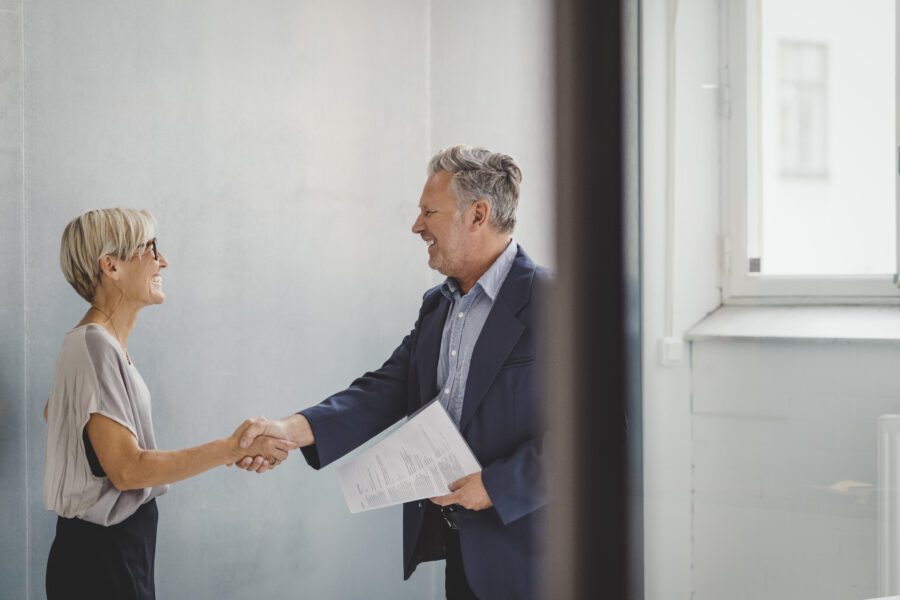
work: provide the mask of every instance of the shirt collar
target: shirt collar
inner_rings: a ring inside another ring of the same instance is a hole
[[[511,239],[507,247],[475,284],[473,288],[480,287],[487,294],[491,301],[495,300],[515,260],[518,249],[517,243]],[[448,277],[442,285],[441,290],[445,297],[452,300],[460,294],[459,286],[453,278]]]

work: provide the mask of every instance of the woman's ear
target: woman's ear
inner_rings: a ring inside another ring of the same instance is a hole
[[[115,258],[110,255],[105,255],[100,258],[99,263],[100,270],[102,275],[105,275],[113,279],[118,279],[117,262]]]

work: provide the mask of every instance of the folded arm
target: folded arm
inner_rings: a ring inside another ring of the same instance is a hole
[[[544,446],[547,439],[547,434],[542,438],[528,440],[519,445],[511,455],[495,461],[484,468],[481,472],[470,474],[450,484],[450,494],[430,499],[436,504],[443,506],[458,504],[469,510],[479,511],[494,506],[503,524],[508,524],[544,506],[548,501],[548,494],[544,478],[547,455]]]
[[[547,472],[548,454],[546,446],[550,435],[546,434],[540,438],[534,438],[521,443],[510,456],[498,460],[484,467],[482,474],[484,485],[503,523],[508,524],[539,509],[548,503],[549,497],[545,476]]]

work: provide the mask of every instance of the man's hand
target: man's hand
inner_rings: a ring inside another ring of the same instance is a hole
[[[242,446],[243,437],[247,430],[257,422],[260,418],[244,421],[234,432],[230,438],[232,449],[233,460],[244,462],[245,458],[249,462],[256,463],[255,472],[262,473],[273,468],[286,460],[289,452],[299,447],[297,443],[282,437],[275,437],[267,435],[254,436],[250,444]]]
[[[298,447],[306,446],[315,442],[308,420],[302,415],[297,414],[278,420],[270,420],[260,417],[250,420],[250,425],[244,429],[240,438],[240,448],[249,448],[254,442],[258,436],[267,436],[296,442]],[[250,452],[236,463],[237,468],[262,473],[275,467],[262,456],[254,456]]]
[[[446,506],[454,504],[458,504],[469,510],[478,511],[490,508],[493,504],[483,484],[481,472],[477,472],[466,476],[450,484],[449,488],[452,493],[439,497],[431,498],[432,502],[440,506]]]

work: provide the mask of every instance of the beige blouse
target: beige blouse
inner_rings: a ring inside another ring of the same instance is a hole
[[[169,485],[119,492],[106,476],[96,476],[91,470],[82,433],[92,413],[101,414],[121,424],[133,434],[142,449],[156,449],[151,417],[150,393],[138,371],[127,359],[115,338],[99,325],[88,324],[76,328],[66,334],[56,366],[48,407],[47,435],[43,485],[43,500],[46,508],[68,518],[75,517],[105,526],[116,524],[131,516],[141,505],[166,492]]]

